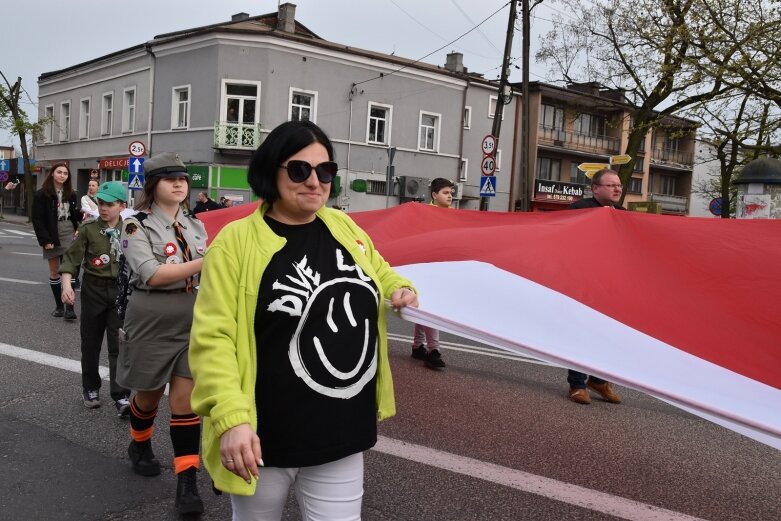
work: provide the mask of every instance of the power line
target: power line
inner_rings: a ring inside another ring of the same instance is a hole
[[[450,46],[476,29],[481,25],[493,17],[510,4],[510,2],[509,1],[478,24],[452,41],[426,55],[387,74],[381,74],[375,77],[359,82],[353,84],[353,87],[394,74],[410,66],[415,64],[432,55]]]

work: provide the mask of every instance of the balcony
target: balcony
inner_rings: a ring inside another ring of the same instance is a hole
[[[254,124],[218,121],[214,125],[214,147],[218,149],[239,150],[253,151],[262,143],[261,124]]]
[[[611,155],[619,153],[620,139],[603,135],[589,135],[566,131],[556,128],[541,126],[539,127],[538,144],[550,145],[576,151]]]
[[[693,153],[685,152],[680,152],[663,148],[654,148],[652,152],[652,163],[674,166],[691,169],[693,165]]]
[[[661,203],[663,213],[672,214],[686,214],[688,209],[688,198],[680,196],[661,194],[651,193],[648,200]]]

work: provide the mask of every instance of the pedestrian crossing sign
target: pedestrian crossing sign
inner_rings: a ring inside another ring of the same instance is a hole
[[[144,185],[144,174],[130,174],[129,178],[128,187],[131,190],[142,190]]]
[[[480,197],[496,197],[496,176],[481,176],[480,183]]]

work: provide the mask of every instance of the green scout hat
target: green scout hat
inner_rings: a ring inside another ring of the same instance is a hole
[[[127,199],[126,194],[126,190],[121,182],[114,181],[102,183],[95,197],[106,202],[112,202],[117,201],[126,202]]]

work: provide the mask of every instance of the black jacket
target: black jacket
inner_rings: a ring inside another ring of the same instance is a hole
[[[221,209],[222,207],[218,203],[208,198],[206,202],[198,201],[195,206],[192,213],[196,214],[200,212]]]
[[[582,199],[573,203],[568,206],[568,210],[569,209],[595,208],[605,206],[598,202],[594,197]],[[625,210],[626,209],[616,204],[613,207],[617,209]]]
[[[32,213],[32,221],[34,229],[39,245],[44,246],[51,243],[55,246],[60,246],[58,227],[57,197],[48,196],[42,189],[35,192],[33,200]],[[69,203],[69,213],[68,218],[71,222],[73,226],[74,232],[77,230],[80,217],[80,209],[78,203],[78,197],[75,191],[73,191],[67,202]]]

